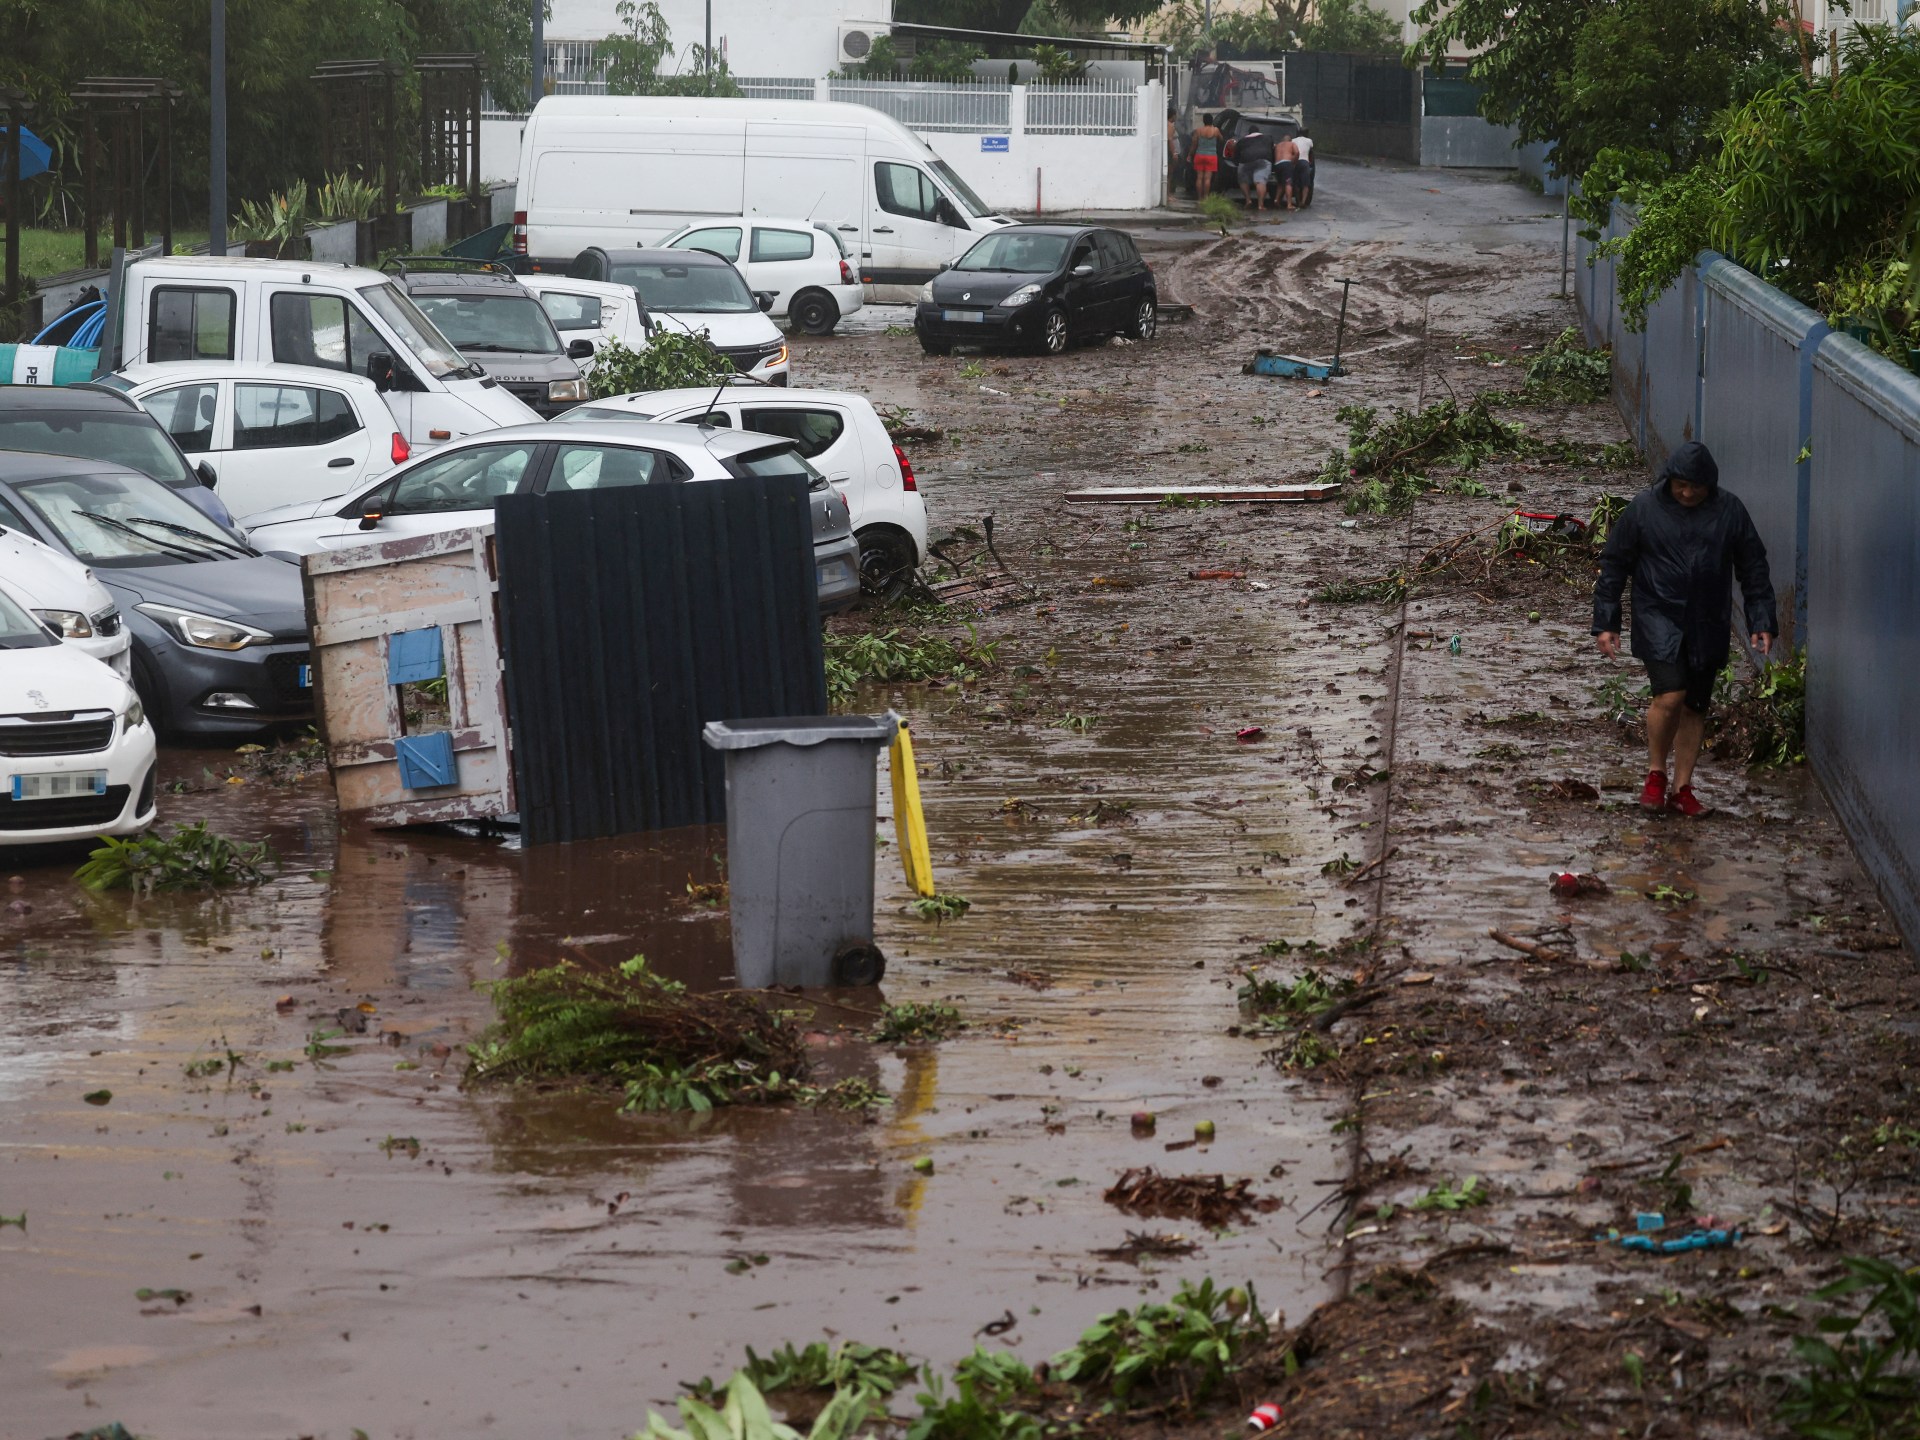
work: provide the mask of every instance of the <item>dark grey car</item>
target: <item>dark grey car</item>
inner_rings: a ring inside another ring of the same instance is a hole
[[[160,730],[203,737],[241,737],[287,722],[303,721],[312,715],[309,644],[300,571],[284,560],[260,554],[216,525],[172,490],[135,470],[83,459],[0,451],[0,522],[88,565],[118,601],[131,630],[133,679],[148,714]]]
[[[429,268],[437,257],[404,257],[387,265],[411,298],[465,357],[481,365],[489,375],[547,420],[589,397],[577,361],[592,357],[592,344],[582,339],[564,343],[540,302],[503,268],[467,261],[464,268]]]

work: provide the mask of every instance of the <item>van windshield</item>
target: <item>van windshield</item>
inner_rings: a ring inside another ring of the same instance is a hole
[[[360,291],[360,297],[396,333],[432,377],[443,379],[464,372],[470,364],[408,297],[391,283],[384,283]]]
[[[720,314],[757,312],[758,305],[738,271],[728,264],[682,264],[666,262],[615,263],[610,266],[612,281],[633,287],[648,310],[670,313]]]
[[[961,201],[971,215],[977,218],[987,218],[996,214],[945,161],[934,158],[928,161],[928,166]]]

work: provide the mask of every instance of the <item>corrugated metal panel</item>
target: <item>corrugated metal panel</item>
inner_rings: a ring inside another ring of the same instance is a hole
[[[1809,613],[1808,732],[1810,761],[1909,944],[1920,942],[1920,725],[1920,643],[1916,642],[1915,616],[1920,615],[1920,379],[1845,336],[1828,336],[1814,360],[1812,386],[1813,447],[1807,608]]]
[[[1766,546],[1786,643],[1799,643],[1808,563],[1806,504],[1809,470],[1798,458],[1810,434],[1810,383],[1812,354],[1828,331],[1820,316],[1727,260],[1717,259],[1705,266],[1705,381],[1700,437],[1714,453],[1723,481],[1747,506]]]
[[[501,623],[519,810],[527,842],[541,843],[725,821],[724,773],[720,758],[700,741],[706,721],[826,713],[826,696],[807,490],[797,476],[501,498],[496,510]]]
[[[1646,331],[1641,337],[1643,438],[1641,444],[1649,465],[1656,466],[1684,441],[1696,438],[1696,389],[1700,360],[1699,276],[1692,267],[1649,309]]]

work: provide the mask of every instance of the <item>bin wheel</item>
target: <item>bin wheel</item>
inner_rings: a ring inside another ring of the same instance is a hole
[[[834,985],[847,988],[862,988],[877,985],[885,974],[886,960],[878,946],[867,941],[844,946],[834,955],[832,971]]]

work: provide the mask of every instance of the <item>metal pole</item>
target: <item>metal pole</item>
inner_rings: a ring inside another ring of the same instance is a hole
[[[1340,282],[1343,287],[1342,299],[1336,334],[1336,344],[1332,363],[1328,372],[1330,376],[1342,376],[1346,373],[1341,364],[1344,336],[1344,328],[1347,316],[1349,295],[1352,282],[1350,278],[1343,278]]]
[[[545,58],[544,51],[544,12],[545,0],[532,0],[532,69],[530,89],[529,112],[544,95]]]
[[[1570,189],[1571,183],[1570,178],[1562,177],[1563,199],[1562,251],[1560,273],[1560,287],[1557,298],[1568,298],[1567,284],[1569,257]]]
[[[228,174],[228,132],[225,39],[225,0],[211,0],[209,195],[209,255],[223,256],[227,254]]]
[[[706,0],[705,9],[705,42],[704,61],[706,72],[706,92],[711,96],[713,88],[713,45],[712,22],[712,0]]]
[[[161,107],[161,223],[162,255],[172,255],[174,247],[172,201],[173,167],[172,142],[172,120],[173,98],[163,93],[159,100]]]

